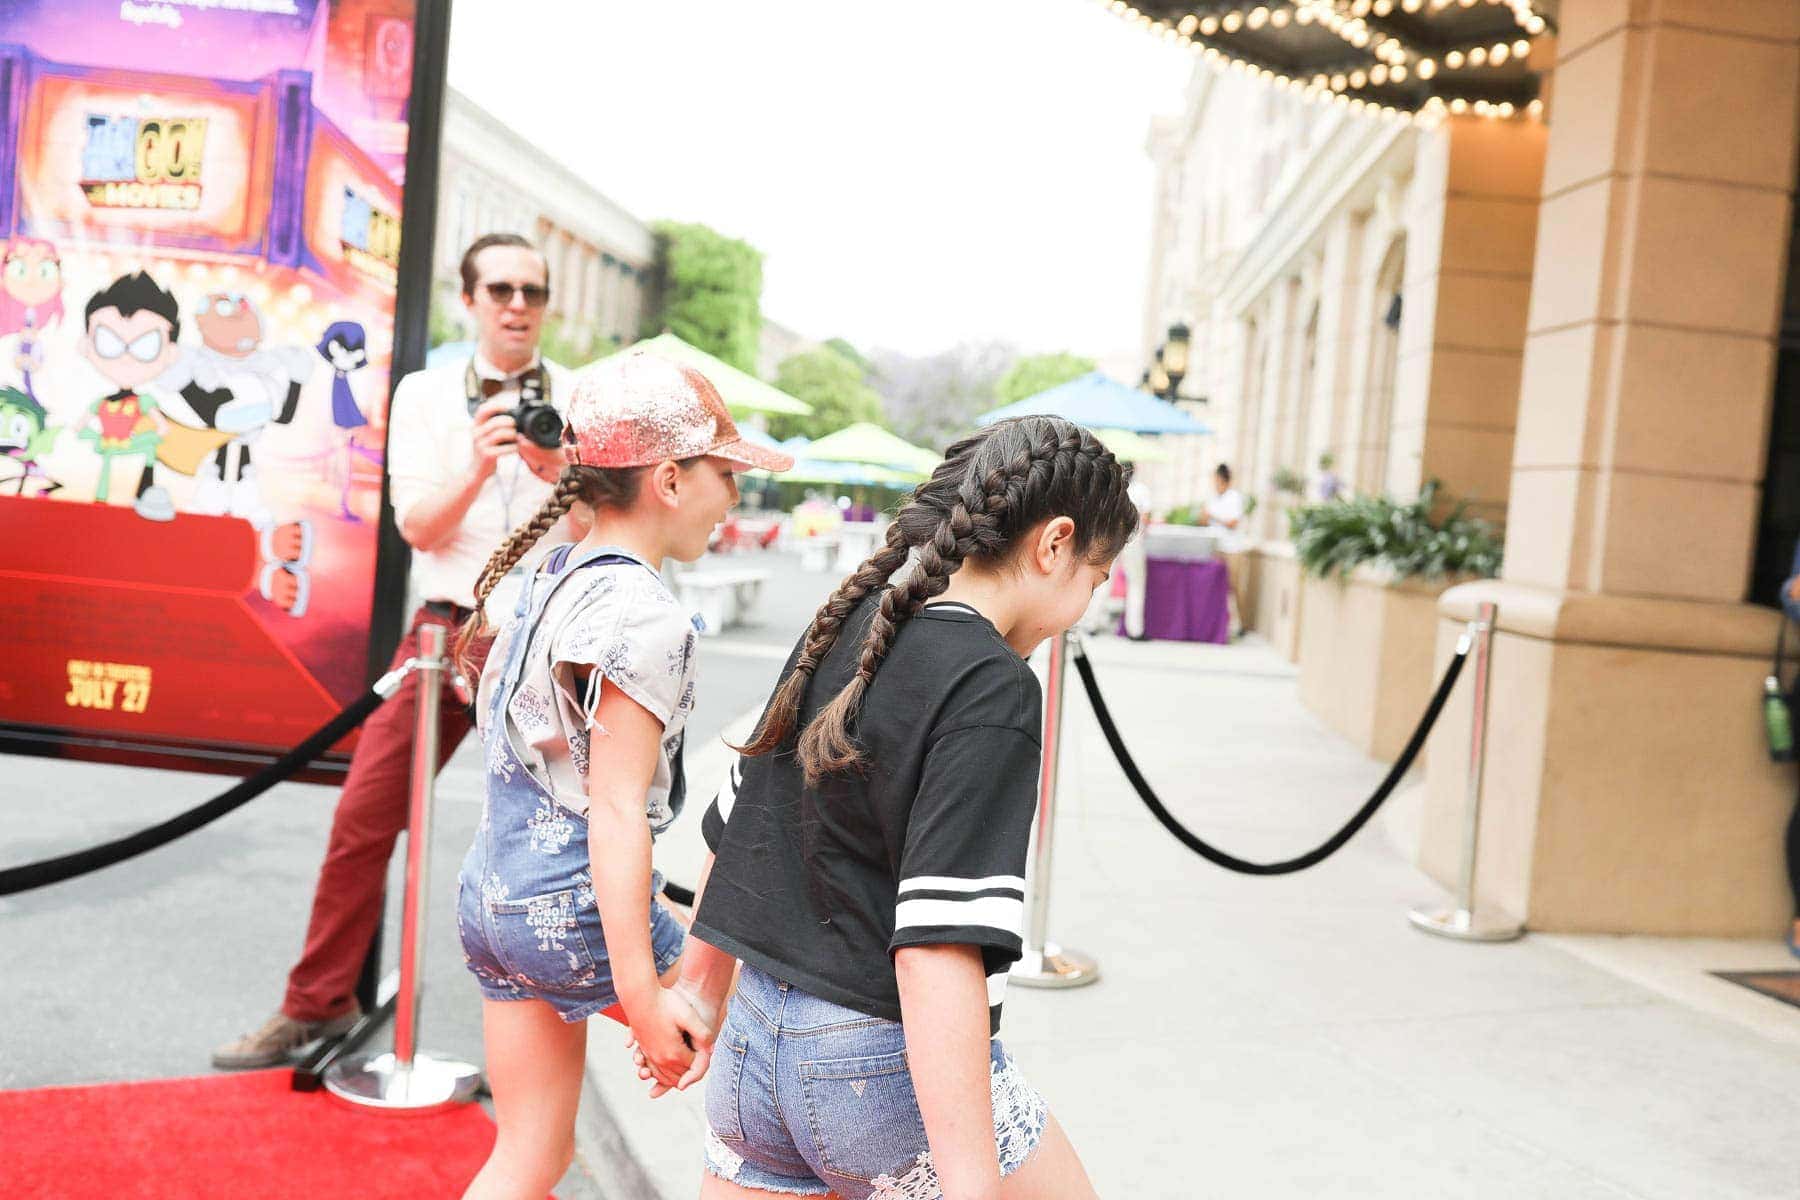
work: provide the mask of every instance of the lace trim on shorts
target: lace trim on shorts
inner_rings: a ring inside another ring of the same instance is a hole
[[[1044,1101],[1007,1055],[1002,1063],[991,1066],[990,1091],[1001,1176],[1009,1175],[1021,1165],[1040,1141],[1048,1112]],[[942,1190],[928,1149],[918,1155],[912,1167],[901,1176],[883,1175],[873,1180],[870,1200],[941,1200]]]
[[[745,1160],[722,1141],[709,1127],[706,1132],[704,1144],[706,1157],[709,1165],[720,1177],[728,1181],[734,1181],[742,1169]]]

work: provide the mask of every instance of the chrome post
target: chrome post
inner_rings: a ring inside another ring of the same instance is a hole
[[[453,670],[445,651],[445,627],[429,623],[419,627],[419,654],[407,665],[418,673],[402,917],[398,987],[393,1052],[347,1059],[330,1067],[324,1081],[331,1094],[351,1104],[391,1113],[418,1113],[445,1108],[472,1100],[480,1084],[480,1070],[471,1064],[438,1058],[417,1052],[417,1017],[423,989],[424,906],[428,892],[431,813],[440,744],[439,725],[442,689]]]
[[[1100,974],[1096,960],[1080,952],[1064,948],[1048,939],[1047,929],[1052,873],[1054,820],[1060,750],[1063,739],[1064,697],[1068,650],[1073,642],[1079,654],[1078,634],[1072,630],[1049,641],[1035,848],[1028,893],[1027,921],[1022,958],[1011,967],[1010,978],[1022,986],[1050,988],[1073,987],[1097,982]]]
[[[1408,919],[1420,930],[1461,941],[1506,941],[1518,938],[1525,931],[1522,924],[1500,915],[1477,916],[1476,879],[1488,709],[1491,654],[1497,607],[1493,602],[1483,602],[1462,640],[1473,655],[1473,696],[1470,747],[1466,785],[1467,807],[1457,907],[1433,911],[1414,909]]]

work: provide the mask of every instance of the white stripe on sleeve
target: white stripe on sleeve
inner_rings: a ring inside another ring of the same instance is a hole
[[[900,882],[898,892],[902,894],[914,891],[940,891],[969,893],[993,889],[1010,889],[1023,894],[1025,887],[1024,877],[1013,875],[997,875],[978,878],[963,878],[939,876],[922,876],[905,879]]]
[[[901,900],[896,909],[896,930],[933,926],[984,926],[1016,936],[1021,936],[1023,916],[1023,900],[1002,896],[980,896],[965,900],[921,899]]]
[[[741,780],[739,759],[734,756],[726,777],[714,798],[722,821],[728,821],[735,799],[736,790]]]

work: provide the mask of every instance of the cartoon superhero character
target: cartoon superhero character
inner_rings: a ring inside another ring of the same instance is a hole
[[[37,402],[32,373],[43,368],[42,334],[64,314],[61,298],[62,276],[60,261],[53,243],[40,239],[16,238],[7,243],[0,257],[0,336],[20,334],[14,361],[25,394]]]
[[[334,472],[340,481],[340,514],[343,519],[360,523],[361,519],[348,506],[354,456],[360,454],[377,463],[381,462],[381,451],[368,449],[358,444],[356,431],[370,424],[357,402],[350,380],[350,374],[368,365],[365,329],[355,321],[338,321],[327,327],[315,349],[333,370],[332,417],[335,434]]]
[[[194,319],[203,343],[199,348],[184,347],[179,359],[158,384],[177,393],[205,424],[230,436],[199,469],[192,507],[199,512],[243,517],[262,530],[272,523],[274,517],[260,496],[250,450],[269,424],[288,424],[294,417],[302,386],[314,367],[307,348],[290,346],[263,349],[264,323],[254,305],[240,293],[208,293]]]
[[[61,428],[47,425],[47,413],[32,396],[18,389],[0,387],[0,453],[5,461],[16,466],[18,474],[9,478],[15,483],[15,495],[24,495],[28,482],[37,486],[36,496],[42,497],[60,489],[62,485],[48,476],[37,459],[49,452]]]
[[[158,445],[171,426],[152,398],[137,391],[168,368],[178,355],[175,340],[179,317],[176,300],[147,274],[141,271],[117,279],[90,299],[86,307],[82,354],[117,390],[90,405],[79,428],[79,436],[93,444],[102,461],[94,500],[108,503],[114,459],[136,457],[143,458],[134,507],[140,516],[157,521],[172,520],[175,514],[168,492],[156,483],[155,466]]]

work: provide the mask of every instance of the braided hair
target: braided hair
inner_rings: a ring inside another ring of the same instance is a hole
[[[625,507],[635,497],[640,479],[646,468],[598,468],[571,464],[563,468],[552,495],[491,554],[476,582],[474,611],[464,623],[456,640],[455,657],[466,672],[472,670],[469,648],[475,639],[486,633],[485,604],[497,585],[578,500],[596,509]]]
[[[795,666],[774,694],[752,739],[740,751],[751,756],[775,751],[792,737],[810,679],[836,642],[849,615],[876,588],[884,589],[863,641],[853,678],[801,731],[795,748],[809,784],[862,763],[852,728],[873,678],[902,624],[949,587],[950,576],[969,560],[999,565],[1011,556],[1017,539],[1044,520],[1063,515],[1074,520],[1074,553],[1098,563],[1114,557],[1136,530],[1139,513],[1125,492],[1132,472],[1083,427],[1055,417],[1024,417],[996,424],[951,446],[935,473],[914,492],[889,525],[883,547],[861,565],[821,606],[806,633]],[[911,558],[911,569],[895,578]]]

